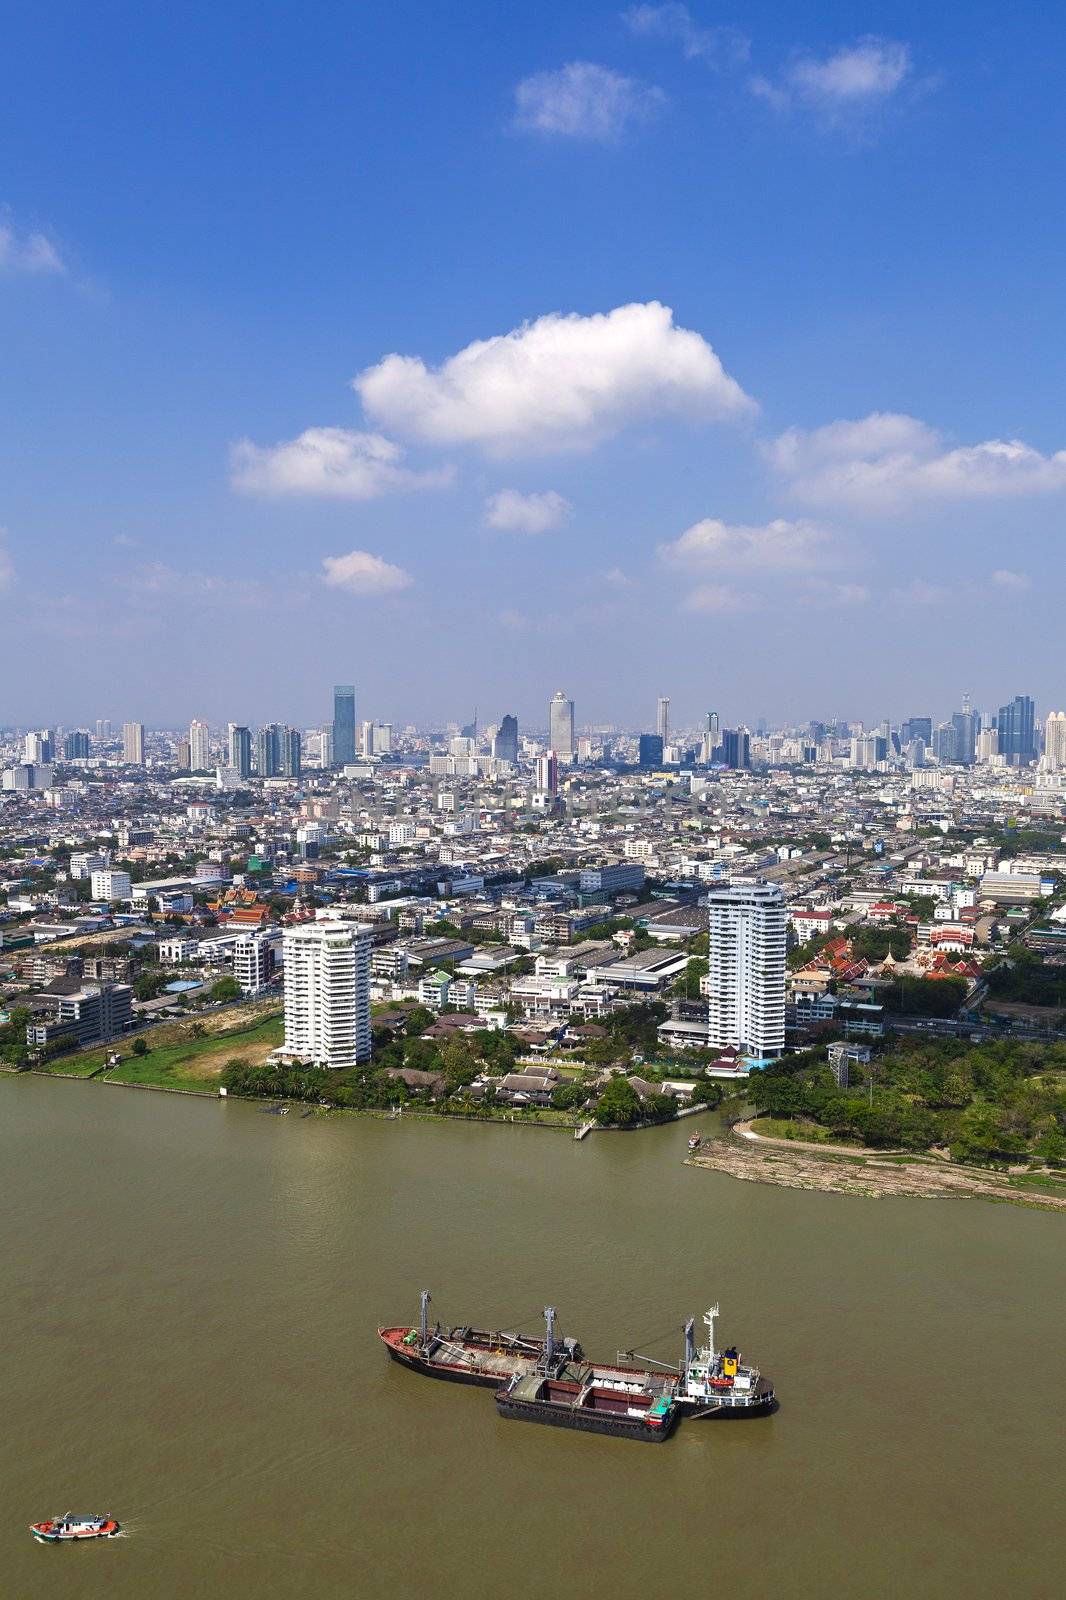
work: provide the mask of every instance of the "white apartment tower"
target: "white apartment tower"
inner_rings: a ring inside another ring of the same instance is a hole
[[[209,746],[209,728],[207,723],[195,718],[191,723],[189,733],[190,769],[193,772],[207,771],[210,765]]]
[[[233,949],[233,976],[244,994],[252,996],[257,995],[267,987],[274,969],[274,955],[272,942],[262,933],[243,932],[235,941]]]
[[[710,1043],[715,1047],[733,1046],[758,1060],[778,1056],[783,1052],[786,960],[786,906],[778,886],[754,879],[735,879],[726,889],[712,890],[708,898],[709,918],[708,1026]]]
[[[559,689],[553,697],[549,706],[549,730],[548,749],[561,761],[568,763],[573,761],[575,750],[575,719],[574,702],[566,697],[563,691]]]
[[[139,722],[128,722],[123,725],[123,760],[125,764],[140,766],[144,764],[144,724]]]
[[[1060,711],[1050,713],[1045,722],[1045,740],[1044,761],[1047,769],[1055,772],[1066,770],[1066,713]]]
[[[289,928],[284,933],[284,993],[285,1039],[282,1053],[306,1063],[340,1069],[371,1058],[370,987],[370,930],[323,920]]]
[[[663,741],[664,746],[669,742],[670,708],[670,697],[659,697],[657,703],[656,732]]]

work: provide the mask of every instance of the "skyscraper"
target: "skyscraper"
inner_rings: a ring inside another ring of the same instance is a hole
[[[250,731],[246,726],[230,723],[228,727],[228,758],[229,766],[237,771],[242,780],[250,776],[252,768],[252,743]]]
[[[318,921],[287,928],[284,935],[284,1000],[285,1028],[284,1053],[304,1063],[343,1069],[370,1058],[372,1046],[370,1016],[370,930],[333,921]]]
[[[643,769],[653,769],[662,766],[664,748],[663,739],[660,733],[644,733],[639,736],[638,749],[638,758],[639,766]]]
[[[334,690],[333,748],[333,764],[339,767],[354,763],[356,756],[355,727],[355,693],[353,685],[335,685]]]
[[[280,769],[282,775],[297,779],[301,777],[302,765],[302,747],[300,730],[293,727],[286,727],[280,731],[279,745]]]
[[[1005,757],[1007,765],[1016,766],[1027,765],[1035,759],[1035,712],[1034,703],[1030,696],[1017,695],[1011,703],[1000,707],[997,719],[998,745],[1000,755]]]
[[[1058,772],[1066,769],[1066,712],[1051,712],[1045,721],[1045,740],[1044,763],[1049,770]]]
[[[656,731],[664,746],[669,742],[669,725],[670,703],[669,697],[659,697],[657,704]]]
[[[123,725],[123,759],[125,764],[139,766],[144,764],[144,724],[139,722],[128,722]]]
[[[734,730],[724,730],[722,734],[721,747],[721,759],[724,765],[730,768],[742,770],[750,769],[750,735],[745,728]]]
[[[540,792],[554,795],[558,793],[558,759],[553,751],[537,757],[536,766],[536,782],[537,788]]]
[[[955,750],[955,759],[965,765],[972,765],[975,761],[977,736],[980,731],[980,715],[972,711],[968,696],[964,698],[963,709],[952,714],[951,721],[956,733]]]
[[[783,1052],[786,957],[786,907],[780,887],[757,880],[737,878],[725,889],[712,889],[708,898],[709,915],[708,1030],[712,1047],[732,1046],[761,1060]]]
[[[70,732],[66,737],[64,743],[64,760],[88,759],[90,752],[90,743],[88,731],[78,730]]]
[[[493,740],[492,754],[495,759],[516,763],[518,758],[518,724],[516,716],[508,714],[503,717]]]
[[[561,761],[572,762],[575,748],[575,721],[574,702],[566,697],[563,691],[559,689],[553,697],[549,705],[549,749]]]
[[[190,760],[190,770],[194,772],[204,772],[208,770],[210,758],[209,749],[209,728],[207,723],[194,718],[190,725],[189,736]]]
[[[256,739],[256,767],[259,778],[278,777],[281,767],[280,730],[277,724],[268,724],[258,729]]]

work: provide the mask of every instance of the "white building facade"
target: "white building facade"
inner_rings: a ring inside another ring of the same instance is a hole
[[[709,932],[709,969],[707,977],[709,1042],[715,1047],[731,1046],[759,1060],[780,1056],[784,1047],[786,948],[786,905],[778,886],[753,879],[734,879],[727,888],[712,891],[708,900]]]
[[[285,1039],[282,1053],[304,1062],[340,1070],[370,1059],[371,1051],[370,993],[370,930],[323,920],[290,928],[284,934],[284,987]]]

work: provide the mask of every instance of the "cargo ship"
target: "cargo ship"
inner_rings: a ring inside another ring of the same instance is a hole
[[[377,1331],[392,1359],[423,1375],[457,1383],[496,1388],[509,1382],[513,1377],[528,1375],[544,1362],[545,1339],[507,1330],[489,1330],[463,1325],[443,1327],[438,1321],[431,1329],[428,1316],[431,1294],[425,1289],[421,1294],[418,1326],[379,1327]],[[571,1338],[560,1341],[558,1354],[568,1359],[581,1360],[581,1346]]]
[[[114,1537],[121,1532],[121,1524],[111,1516],[76,1517],[69,1513],[61,1517],[54,1517],[30,1526],[30,1531],[37,1542],[48,1543],[65,1542]]]
[[[391,1357],[425,1375],[494,1388],[500,1416],[651,1442],[666,1440],[681,1417],[702,1418],[764,1414],[776,1409],[775,1391],[757,1368],[745,1364],[736,1346],[715,1349],[714,1325],[720,1310],[716,1304],[707,1314],[708,1343],[696,1350],[692,1317],[684,1327],[684,1358],[677,1367],[629,1352],[620,1352],[615,1363],[589,1362],[576,1340],[556,1338],[554,1308],[546,1307],[544,1338],[461,1327],[446,1329],[428,1326],[429,1291],[422,1291],[419,1327],[378,1328]]]

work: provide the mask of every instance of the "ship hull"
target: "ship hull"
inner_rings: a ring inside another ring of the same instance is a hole
[[[391,1359],[410,1370],[434,1379],[465,1385],[498,1389],[509,1380],[510,1374],[489,1374],[473,1371],[455,1364],[437,1363],[415,1354],[398,1349],[387,1343],[386,1348]]]
[[[651,1426],[642,1419],[607,1412],[599,1413],[581,1408],[563,1407],[543,1402],[523,1400],[498,1393],[496,1399],[498,1413],[506,1419],[530,1422],[652,1443],[662,1443],[669,1437],[676,1419],[672,1413],[660,1426]]]

